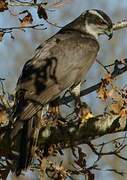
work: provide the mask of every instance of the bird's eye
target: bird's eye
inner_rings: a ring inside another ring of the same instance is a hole
[[[107,25],[107,23],[106,22],[102,20],[98,20],[97,23],[99,25]]]
[[[102,22],[103,25],[107,25],[107,23],[103,21]]]

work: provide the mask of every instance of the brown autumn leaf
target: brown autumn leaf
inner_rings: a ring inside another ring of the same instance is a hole
[[[114,93],[112,92],[111,91],[109,95],[106,87],[106,85],[111,84],[112,84],[112,78],[111,74],[105,74],[107,75],[103,78],[105,79],[102,79],[102,83],[99,89],[97,90],[98,96],[101,100],[105,101],[108,97],[110,95],[111,97],[111,93]]]
[[[108,92],[107,96],[108,94],[108,97],[113,98],[114,98],[115,94],[116,93],[114,89],[113,88]]]
[[[117,102],[112,103],[110,106],[110,111],[114,113],[115,114],[120,114],[121,110],[122,109],[124,104],[124,100],[120,99],[122,100],[120,100]]]
[[[19,19],[21,23],[21,27],[24,27],[28,25],[28,24],[32,24],[33,20],[31,13],[27,12],[27,14],[23,19]],[[21,13],[20,12],[20,14],[21,14]]]
[[[103,81],[105,81],[102,83],[108,84],[112,84],[112,78],[111,74],[106,74],[106,76],[105,76]]]
[[[43,18],[45,20],[49,19],[48,18],[47,12],[46,11],[41,4],[38,6],[37,13],[39,18]]]
[[[122,118],[126,118],[127,116],[127,108],[123,108],[120,112],[119,114]]]
[[[3,39],[3,37],[5,33],[2,31],[0,31],[0,41],[4,40]]]
[[[7,113],[3,110],[0,110],[0,124],[6,124],[8,121]]]
[[[104,101],[109,97],[112,98],[113,94],[114,96],[115,89],[113,88],[109,91],[110,90],[107,90],[106,86],[108,85],[112,85],[113,86],[112,79],[113,81],[112,75],[110,74],[105,74],[107,75],[103,78],[105,79],[102,79],[102,83],[100,87],[97,91],[98,95],[98,97]]]
[[[2,12],[6,10],[8,10],[8,2],[7,4],[6,0],[0,0],[0,12]]]
[[[115,87],[114,87],[110,90],[109,91],[107,94],[108,96],[109,97],[116,101],[120,101],[124,99],[123,98],[121,94],[119,89]]]
[[[91,118],[93,118],[93,115],[90,108],[87,106],[82,105],[80,108],[79,115],[79,116],[81,119],[81,126]]]
[[[97,94],[98,92],[98,96],[101,100],[105,101],[107,99],[108,95],[107,96],[107,91],[106,87],[104,87],[103,85],[98,89]]]

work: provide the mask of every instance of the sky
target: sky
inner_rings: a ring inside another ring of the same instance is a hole
[[[38,18],[36,15],[36,10],[32,8],[31,8],[34,18],[34,22],[45,23],[45,26],[48,26],[48,31],[44,32],[44,31],[37,32],[37,36],[39,40],[38,40],[33,43],[33,38],[34,40],[33,33],[30,32],[32,31],[28,31],[28,33],[18,32],[17,31],[13,33],[15,40],[12,40],[7,33],[2,42],[0,42],[0,52],[1,56],[0,57],[1,61],[0,72],[0,77],[6,78],[7,86],[8,90],[13,90],[15,86],[17,77],[18,77],[21,71],[23,65],[25,61],[26,61],[31,57],[35,49],[39,44],[41,41],[42,43],[41,36],[42,33],[42,39],[45,39],[49,37],[54,33],[59,30],[58,28],[47,25],[43,20],[38,20]],[[122,14],[122,16],[118,16],[117,20],[116,18],[117,17],[113,15],[113,21],[121,20],[126,18],[126,11],[123,11],[127,5],[127,1],[123,0],[122,0],[120,4],[118,0],[111,0],[113,1],[107,0],[108,1],[102,0],[91,0],[90,4],[88,0],[87,1],[81,0],[72,0],[72,3],[68,4],[63,8],[58,9],[54,12],[48,12],[49,18],[51,22],[56,22],[61,26],[63,26],[68,23],[76,17],[80,15],[84,10],[89,9],[95,8],[104,10],[105,11],[111,16],[113,11],[114,12],[115,12],[115,8],[119,6],[119,12],[121,8]],[[19,24],[18,18],[12,17],[10,19],[10,14],[7,12],[3,12],[5,13],[0,13],[0,27],[3,27],[18,26]],[[25,41],[27,40],[28,45],[26,49],[24,45],[23,46],[21,42]],[[20,60],[19,64],[15,68],[15,64],[18,64],[18,56],[22,56],[22,60]],[[16,7],[12,12],[17,12],[18,7],[17,9]],[[27,49],[30,44],[29,50]]]
[[[5,83],[8,91],[12,93],[15,89],[17,78],[20,74],[24,63],[30,58],[31,58],[34,53],[35,48],[45,39],[51,37],[55,32],[59,30],[58,28],[51,26],[47,24],[43,20],[39,20],[36,14],[36,10],[31,8],[32,13],[34,18],[34,22],[36,23],[44,22],[44,26],[48,26],[48,30],[46,32],[42,31],[35,32],[31,31],[27,31],[26,33],[22,32],[14,32],[15,39],[13,40],[9,37],[8,33],[0,43],[0,77],[6,79]],[[48,12],[50,22],[57,22],[61,26],[63,26],[71,21],[78,16],[84,11],[88,9],[101,9],[108,13],[112,18],[114,23],[121,20],[127,19],[127,15],[126,11],[127,7],[127,0],[97,0],[72,0],[72,3],[65,5],[65,7],[52,12]],[[99,59],[105,60],[104,64],[105,63],[109,63],[111,54],[113,60],[117,58],[123,58],[127,57],[127,53],[126,49],[127,45],[126,30],[122,30],[124,31],[114,33],[114,38],[111,42],[105,41],[105,38],[102,38],[100,43],[102,47],[99,54]],[[0,28],[5,27],[18,26],[19,22],[17,18],[13,17],[10,18],[9,12],[0,13]],[[95,64],[88,75],[91,80],[90,84],[96,81],[92,78],[97,76],[99,80],[101,72],[100,68]],[[111,173],[101,172],[101,176],[97,173],[97,180],[105,179],[114,180],[116,176],[111,176]],[[120,79],[119,84],[125,83],[127,77],[123,76],[125,77]],[[116,42],[115,49],[111,52],[111,46]],[[18,8],[16,8],[12,11],[18,12]],[[85,99],[91,103],[91,99],[87,98]],[[105,58],[102,56],[105,55]],[[123,36],[125,37],[123,40]],[[123,180],[125,180],[123,176]],[[89,85],[89,83],[86,84]]]

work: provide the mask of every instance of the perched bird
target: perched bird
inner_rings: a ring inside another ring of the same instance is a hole
[[[11,135],[13,139],[17,134],[20,134],[19,143],[19,155],[16,161],[16,165],[15,172],[18,177],[21,173],[21,171],[27,169],[30,163],[31,155],[31,149],[32,143],[30,139],[34,129],[34,125],[36,124],[36,114],[43,109],[43,106],[57,98],[63,90],[73,87],[76,95],[80,93],[80,84],[83,78],[86,74],[96,58],[97,54],[99,50],[98,35],[105,34],[111,39],[112,35],[112,22],[110,18],[102,11],[93,9],[94,10],[88,10],[82,14],[72,22],[65,26],[58,32],[53,36],[44,42],[37,48],[35,56],[26,63],[19,78],[17,85],[15,105],[15,111],[14,115],[15,119],[14,127]]]

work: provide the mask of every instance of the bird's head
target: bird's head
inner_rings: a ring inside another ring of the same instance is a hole
[[[113,25],[111,20],[107,14],[105,14],[102,10],[98,10],[92,9],[94,10],[88,10],[84,13],[81,14],[82,20],[84,19],[85,23],[85,31],[88,33],[94,35],[97,39],[98,35],[105,34],[110,38],[108,39],[111,39],[113,34]]]

